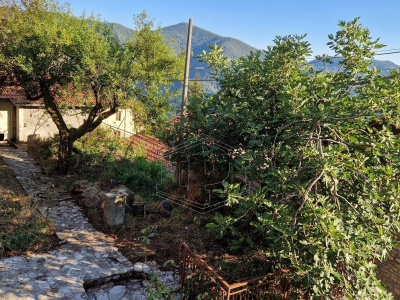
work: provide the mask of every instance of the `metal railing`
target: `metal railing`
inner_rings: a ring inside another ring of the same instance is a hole
[[[242,300],[282,299],[289,298],[289,285],[285,275],[289,273],[289,270],[282,270],[249,280],[236,283],[230,284],[219,275],[198,255],[190,250],[186,243],[182,243],[180,249],[179,258],[181,287],[184,294],[189,299]]]

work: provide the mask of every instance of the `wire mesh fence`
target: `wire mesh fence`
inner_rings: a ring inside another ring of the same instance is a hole
[[[182,243],[179,256],[181,285],[183,293],[187,299],[204,299],[227,300],[251,300],[274,299],[285,299],[289,297],[289,285],[285,275],[289,273],[289,270],[282,270],[249,280],[243,281],[238,283],[230,284],[214,271],[212,267],[207,264],[200,256],[190,250],[186,243]]]

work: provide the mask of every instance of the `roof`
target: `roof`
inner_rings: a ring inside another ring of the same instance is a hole
[[[151,136],[139,134],[135,134],[130,137],[129,141],[125,141],[125,143],[131,144],[134,149],[141,148],[146,156],[147,159],[151,161],[160,161],[163,165],[167,167],[169,166],[169,162],[163,157],[164,153],[168,150],[168,146],[158,139],[158,138]]]
[[[0,102],[9,101],[13,106],[28,105],[43,105],[44,103],[42,98],[35,100],[28,100],[24,92],[23,88],[16,86],[8,86],[0,89]],[[65,104],[73,106],[82,106],[89,102],[93,105],[95,104],[94,98],[86,95],[82,93],[74,93],[73,88],[70,88],[66,95],[62,97],[58,96],[55,97],[56,102]],[[83,101],[86,99],[88,101]]]

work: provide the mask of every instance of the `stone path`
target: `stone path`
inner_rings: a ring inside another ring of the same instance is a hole
[[[144,279],[144,273],[150,273],[149,268],[139,264],[134,266],[122,255],[114,245],[113,239],[94,229],[69,194],[56,187],[52,178],[42,175],[40,169],[23,149],[0,148],[0,153],[5,163],[12,168],[16,177],[42,214],[49,217],[56,227],[56,234],[61,240],[61,246],[57,249],[44,254],[36,254],[20,257],[11,257],[0,261],[0,299],[33,299],[37,300],[52,299],[108,299],[112,300],[127,299],[147,299],[138,296],[138,292],[145,297],[143,279],[128,279],[135,277]],[[177,274],[164,272],[159,274],[165,279],[170,280],[169,286],[177,286]],[[87,294],[83,285],[94,285]],[[115,284],[111,282],[123,278],[127,278],[120,284]],[[137,290],[128,287],[134,286]]]

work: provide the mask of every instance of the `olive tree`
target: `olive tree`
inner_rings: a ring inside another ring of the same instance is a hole
[[[22,88],[28,100],[43,99],[45,107],[58,129],[60,137],[58,169],[63,173],[67,173],[73,144],[76,140],[100,125],[102,121],[116,112],[119,107],[137,107],[140,102],[140,109],[150,113],[141,115],[147,119],[145,123],[155,125],[168,113],[171,108],[162,86],[169,84],[181,65],[180,60],[174,56],[173,51],[164,43],[159,30],[152,30],[152,23],[143,12],[137,19],[137,30],[124,44],[120,44],[108,26],[92,16],[74,16],[70,8],[52,0],[0,0],[0,86],[9,85],[16,85]],[[84,106],[85,121],[78,127],[69,127],[64,120],[64,112],[72,103]]]
[[[236,149],[234,160],[237,172],[242,172],[252,180],[262,182],[259,189],[246,194],[240,184],[226,184],[222,196],[227,195],[228,204],[236,208],[231,215],[217,215],[209,228],[220,236],[229,237],[231,250],[239,250],[245,247],[254,247],[290,263],[292,277],[312,298],[325,299],[345,296],[351,299],[368,299],[391,298],[375,275],[375,259],[383,260],[395,244],[394,234],[399,232],[400,206],[400,141],[397,129],[400,125],[400,82],[397,72],[385,77],[380,75],[380,70],[371,67],[374,51],[382,47],[378,40],[372,40],[370,32],[355,19],[349,22],[339,22],[340,30],[334,35],[329,35],[328,45],[338,59],[340,67],[337,72],[319,71],[305,61],[311,53],[310,45],[303,36],[294,35],[276,38],[273,45],[266,50],[264,56],[259,52],[231,61],[224,57],[220,48],[214,46],[209,53],[202,54],[202,59],[212,67],[214,77],[222,88],[215,95],[199,97],[192,100],[184,126],[177,124],[168,134],[168,140],[184,142],[200,131]],[[333,60],[326,55],[316,57],[317,61],[330,64]],[[232,159],[223,155],[220,160]]]

